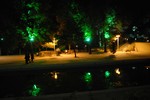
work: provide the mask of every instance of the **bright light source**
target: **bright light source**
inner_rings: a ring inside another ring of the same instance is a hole
[[[121,35],[116,35],[116,38],[119,38],[120,36]]]
[[[86,41],[89,42],[90,42],[90,38],[86,38]]]
[[[4,39],[5,38],[1,38],[2,42]]]

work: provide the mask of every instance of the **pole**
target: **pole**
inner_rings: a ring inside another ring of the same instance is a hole
[[[119,49],[119,39],[120,35],[116,35],[117,41],[117,49]]]
[[[119,48],[119,36],[117,39],[117,51]]]
[[[1,47],[0,49],[0,56],[1,54]]]
[[[54,52],[55,50],[55,37],[54,39]]]

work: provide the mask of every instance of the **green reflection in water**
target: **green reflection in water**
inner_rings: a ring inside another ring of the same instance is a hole
[[[41,89],[36,86],[38,85],[35,84],[33,85],[31,90],[29,90],[29,94],[31,94],[33,96],[37,96],[39,93]]]
[[[109,71],[105,71],[105,77],[108,78],[110,77],[110,72]]]
[[[89,84],[90,83],[92,82],[92,76],[90,72],[88,72],[84,74],[84,81]]]

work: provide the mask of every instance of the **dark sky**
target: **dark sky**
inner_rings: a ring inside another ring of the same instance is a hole
[[[101,11],[104,11],[109,8],[114,8],[117,12],[118,13],[123,15],[124,17],[124,15],[135,16],[143,16],[145,14],[150,13],[150,8],[149,4],[147,0],[77,0],[83,3],[81,4],[88,9],[86,10],[89,10],[90,12],[90,10],[97,13]]]
[[[13,20],[15,20],[16,15],[15,17],[14,5],[13,7],[14,3],[13,5],[13,0],[12,1],[6,0],[5,0],[2,2],[1,0],[0,5],[0,28],[1,30],[1,26],[7,26],[7,24]]]
[[[150,13],[150,7],[148,1],[149,0],[74,0],[80,3],[84,8],[85,6],[85,9],[90,10],[90,9],[94,11],[97,10],[97,11],[102,9],[106,9],[107,6],[107,8],[110,7],[115,7],[119,10],[125,13],[136,13],[149,11]],[[10,13],[13,7],[14,1],[17,1],[15,0],[3,0],[3,3],[1,0],[0,6],[0,10],[3,14]],[[61,0],[61,1],[65,1],[65,2],[68,0]],[[42,0],[43,2],[48,0]],[[59,2],[60,0],[57,0],[59,4]]]

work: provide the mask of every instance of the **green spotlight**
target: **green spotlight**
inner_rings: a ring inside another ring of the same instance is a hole
[[[104,36],[106,39],[110,38],[110,36],[108,32],[105,32]]]
[[[30,36],[32,37],[29,37],[31,42],[34,41],[34,36]]]
[[[87,40],[85,41],[90,42],[91,39],[89,37],[85,39]]]

